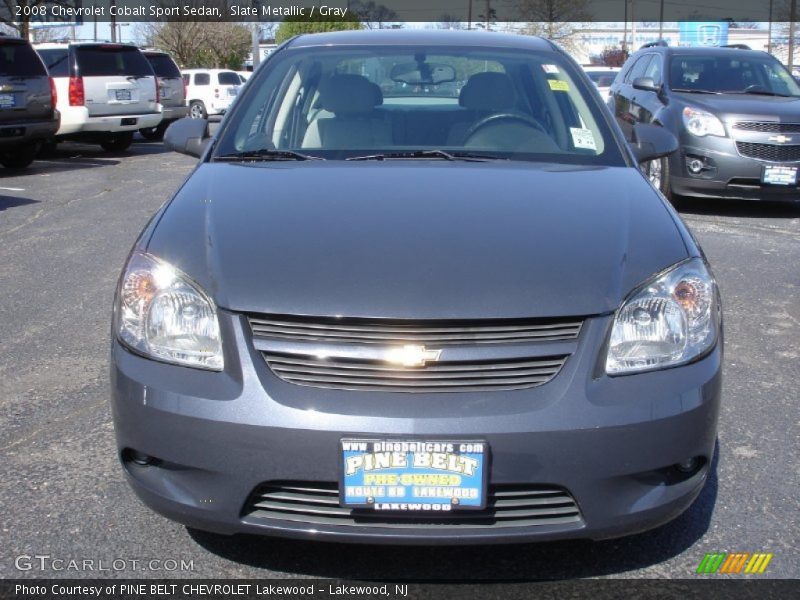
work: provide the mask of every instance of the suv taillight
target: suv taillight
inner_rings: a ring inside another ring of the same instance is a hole
[[[69,82],[69,102],[70,106],[84,106],[85,102],[85,97],[83,81],[82,77],[70,77]]]
[[[57,101],[57,90],[54,79],[50,76],[49,81],[50,89],[52,105],[54,111],[56,109]]]

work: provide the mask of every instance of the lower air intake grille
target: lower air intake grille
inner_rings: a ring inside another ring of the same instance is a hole
[[[778,162],[795,162],[800,161],[800,145],[784,145],[742,142],[736,142],[737,149],[741,156],[767,161]]]
[[[800,123],[787,123],[739,121],[734,124],[734,128],[747,131],[765,132],[772,133],[800,133]]]
[[[289,521],[313,525],[335,525],[389,528],[409,528],[422,526],[437,528],[496,528],[581,523],[582,517],[576,502],[566,490],[551,486],[519,485],[490,485],[486,509],[437,513],[430,516],[405,512],[391,513],[340,507],[338,488],[335,483],[304,482],[270,482],[259,486],[253,493],[245,506],[243,517]]]
[[[379,361],[344,358],[323,358],[264,352],[263,356],[271,370],[280,378],[294,384],[336,389],[409,392],[442,392],[522,389],[541,385],[551,380],[559,371],[568,356],[532,357],[509,360],[429,363],[426,367],[395,367]]]

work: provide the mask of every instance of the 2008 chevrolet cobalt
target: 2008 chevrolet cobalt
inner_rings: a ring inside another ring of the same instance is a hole
[[[383,31],[300,36],[279,48],[253,77],[212,139],[203,120],[179,120],[166,132],[167,147],[200,157],[197,168],[142,232],[122,272],[113,310],[112,401],[120,460],[133,490],[154,510],[189,526],[224,533],[246,532],[324,540],[393,543],[483,543],[620,536],[658,526],[684,511],[701,491],[712,462],[719,406],[722,329],[717,287],[702,252],[671,207],[643,175],[637,164],[675,151],[675,137],[654,125],[636,125],[634,143],[627,145],[593,87],[573,61],[547,40],[499,34]]]

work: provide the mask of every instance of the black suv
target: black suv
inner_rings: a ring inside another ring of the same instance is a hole
[[[655,123],[672,131],[679,138],[680,150],[672,155],[647,164],[645,168],[651,180],[669,198],[676,194],[697,196],[747,199],[798,198],[798,169],[800,165],[800,88],[787,69],[774,57],[764,52],[731,48],[669,47],[654,45],[644,47],[629,58],[611,86],[609,105],[629,140],[635,123]]]
[[[0,164],[8,168],[25,168],[32,162],[41,141],[53,136],[59,127],[59,114],[55,107],[56,93],[53,82],[41,60],[29,43],[24,39],[0,35]]]

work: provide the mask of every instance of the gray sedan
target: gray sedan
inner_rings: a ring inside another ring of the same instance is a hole
[[[254,75],[212,139],[205,120],[179,120],[166,131],[166,146],[201,158],[195,171],[143,230],[122,271],[114,307],[112,353],[112,399],[119,457],[132,489],[153,509],[188,526],[228,534],[244,532],[320,540],[403,544],[459,544],[621,536],[658,526],[683,512],[701,491],[712,463],[720,398],[722,335],[719,292],[703,254],[674,211],[637,166],[675,151],[676,139],[663,129],[642,123],[629,146],[579,66],[553,44],[536,38],[472,32],[366,31],[301,36],[280,47]]]

